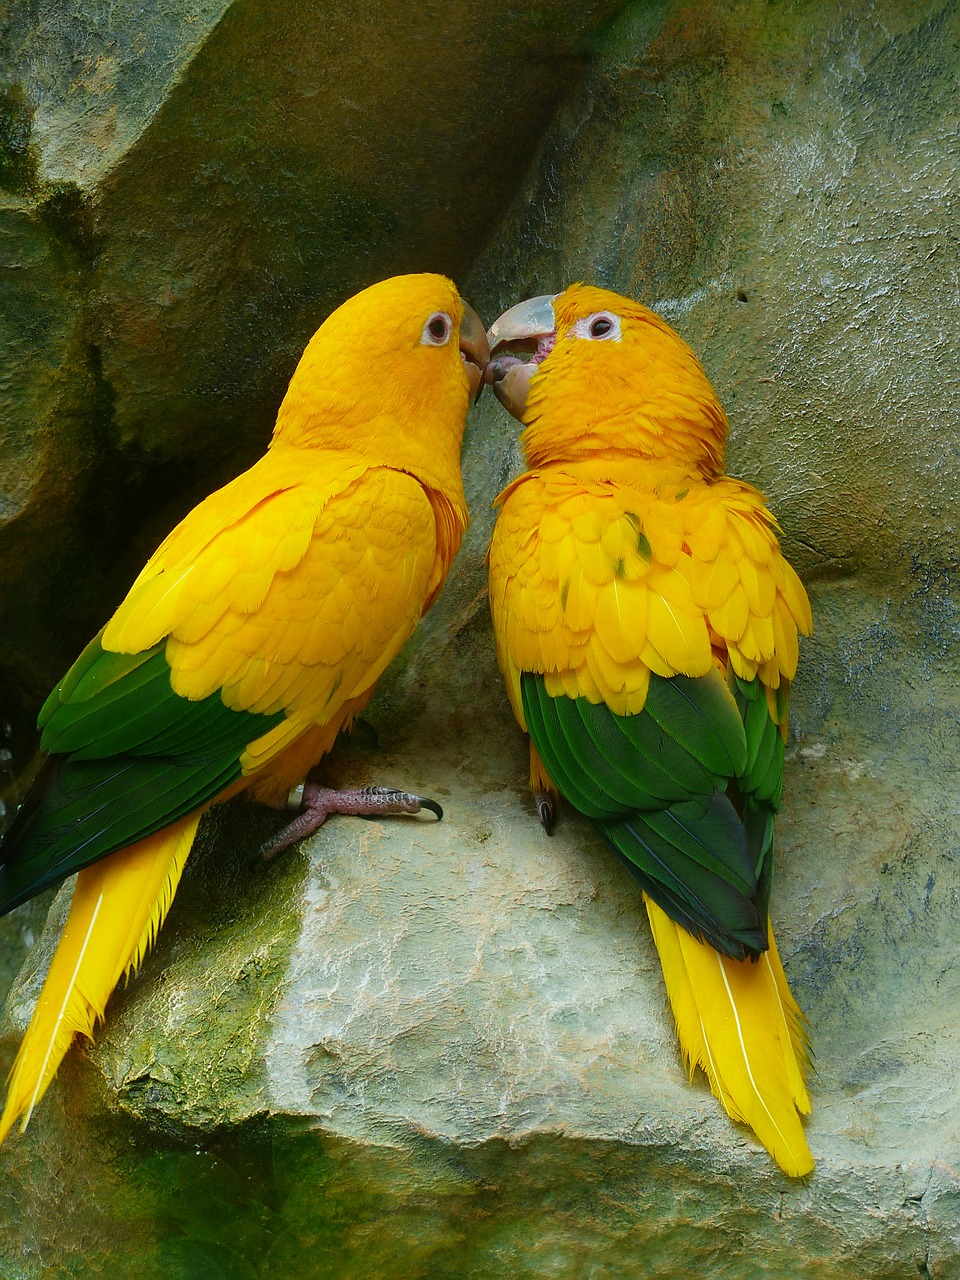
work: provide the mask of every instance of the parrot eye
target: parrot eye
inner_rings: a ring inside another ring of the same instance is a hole
[[[446,345],[452,334],[453,325],[450,316],[444,312],[436,312],[429,317],[425,323],[421,335],[420,343],[425,345],[440,346]]]
[[[619,317],[609,312],[599,312],[582,319],[575,324],[572,331],[575,336],[597,341],[604,340],[620,341],[621,337],[621,322]]]

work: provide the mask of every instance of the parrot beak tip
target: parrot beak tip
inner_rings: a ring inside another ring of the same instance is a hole
[[[515,417],[522,422],[530,384],[539,367],[538,363],[531,361],[524,361],[511,353],[497,357],[489,363],[485,372],[485,380],[489,382],[497,399]]]
[[[484,382],[490,384],[497,398],[514,417],[522,422],[530,383],[540,365],[553,349],[556,339],[555,318],[552,304],[557,295],[543,295],[518,304],[502,314],[489,329],[487,336],[492,355],[484,371]]]
[[[487,336],[482,322],[474,309],[464,302],[460,331],[459,347],[469,386],[469,396],[475,404],[483,390],[485,373],[490,357],[490,351]]]

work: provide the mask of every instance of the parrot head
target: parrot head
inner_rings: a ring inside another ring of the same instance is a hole
[[[459,485],[459,455],[464,421],[470,398],[480,389],[489,351],[483,324],[450,280],[440,275],[426,273],[391,277],[360,291],[332,312],[313,336],[301,357],[279,411],[271,447],[344,448],[417,475],[445,489],[455,469]]]
[[[529,465],[533,467],[616,453],[675,463],[710,476],[721,472],[728,419],[691,348],[657,314],[636,302],[606,290],[575,283],[560,294],[532,298],[511,308],[496,320],[488,333],[492,357],[484,375],[502,404],[526,427],[522,441]]]

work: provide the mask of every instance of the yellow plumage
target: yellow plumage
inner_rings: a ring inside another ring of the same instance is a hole
[[[704,1070],[713,1092],[732,1119],[749,1125],[786,1174],[799,1178],[810,1173],[814,1165],[798,1115],[811,1112],[804,1080],[808,1065],[808,1051],[800,1013],[783,973],[772,930],[769,934],[769,949],[756,961],[731,959],[691,936],[645,895],[644,900],[661,964],[685,1064],[692,1079],[695,1067]]]
[[[691,1074],[699,1066],[731,1118],[748,1123],[786,1173],[802,1177],[814,1168],[800,1118],[811,1110],[804,1081],[809,1061],[801,1015],[790,992],[766,913],[772,858],[771,817],[778,804],[789,689],[799,661],[798,633],[810,633],[812,621],[805,591],[779,549],[776,520],[755,488],[721,473],[727,420],[697,360],[676,334],[653,312],[604,290],[573,286],[551,299],[535,299],[503,315],[491,329],[496,393],[525,426],[522,441],[530,469],[503,491],[489,555],[490,599],[498,659],[519,725],[531,732],[531,785],[537,793],[568,792],[639,876],[684,1057]],[[511,351],[514,338],[524,352],[538,345],[532,364],[521,365]],[[602,716],[571,709],[569,699],[604,709]],[[653,730],[646,710],[655,689],[658,695]],[[726,919],[751,920],[746,933],[738,934]],[[664,681],[680,695],[665,700]]]
[[[44,746],[63,758],[39,803],[36,827],[16,823],[4,842],[0,908],[5,910],[81,867],[70,916],[12,1075],[0,1140],[21,1113],[28,1119],[75,1034],[91,1035],[122,972],[136,966],[167,913],[202,810],[242,790],[279,805],[365,705],[380,675],[402,647],[441,587],[468,522],[458,459],[466,411],[487,354],[481,326],[449,280],[430,274],[385,280],[346,302],[313,336],[290,383],[267,454],[242,475],[200,503],[160,545],[99,637],[84,652],[44,708]],[[90,795],[87,813],[77,812],[77,795]],[[73,823],[88,823],[71,848]],[[111,822],[127,835],[112,838]],[[139,781],[124,791],[127,775]]]
[[[668,486],[658,482],[641,463],[620,459],[615,480],[596,481],[597,466],[589,460],[566,465],[561,471],[533,470],[497,498],[501,511],[489,559],[491,598],[504,625],[494,629],[498,655],[519,721],[525,724],[517,690],[519,670],[548,672],[553,692],[566,679],[592,701],[603,701],[620,714],[634,714],[643,709],[646,692],[640,670],[663,675],[704,675],[714,663],[713,643],[719,639],[737,673],[751,679],[763,663],[765,682],[774,687],[793,678],[798,660],[797,633],[812,628],[809,604],[796,575],[780,554],[774,521],[759,494],[745,484],[725,477],[710,482],[688,475]],[[589,499],[603,528],[587,523],[582,504]],[[540,537],[531,545],[528,529],[540,529]],[[783,575],[779,588],[773,566]]]

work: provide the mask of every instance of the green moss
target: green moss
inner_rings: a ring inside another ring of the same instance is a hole
[[[813,1280],[826,1271],[834,1280],[901,1280],[909,1258],[927,1251],[919,1210],[890,1221],[885,1238],[857,1243],[842,1257],[842,1232],[834,1212],[821,1220],[804,1213],[802,1188],[739,1186],[734,1179],[725,1190],[706,1174],[675,1163],[661,1151],[541,1136],[514,1147],[494,1140],[462,1153],[436,1141],[362,1148],[289,1121],[252,1122],[215,1141],[170,1148],[128,1125],[89,1134],[85,1170],[72,1169],[75,1181],[64,1192],[59,1250],[44,1243],[56,1234],[52,1220],[41,1228],[41,1254],[62,1258],[56,1274],[89,1280],[108,1274],[136,1275],[140,1280],[576,1280],[591,1274],[611,1280],[698,1275],[718,1280]],[[72,1204],[78,1174],[81,1187],[97,1179],[97,1208]],[[721,1215],[730,1200],[739,1208],[735,1230],[725,1226]]]

